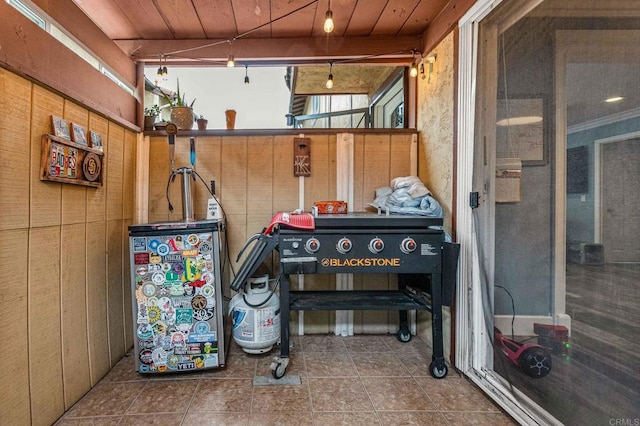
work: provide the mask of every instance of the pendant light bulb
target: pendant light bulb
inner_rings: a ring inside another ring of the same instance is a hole
[[[158,77],[162,77],[163,75],[163,70],[162,66],[160,66],[157,71],[157,75]]]
[[[249,86],[250,82],[248,75],[248,66],[245,66],[245,71],[244,84]]]
[[[326,11],[324,25],[324,31],[327,33],[331,33],[334,29],[334,24],[332,11],[330,9]]]
[[[332,63],[330,63],[330,68],[328,78],[326,82],[325,86],[327,89],[331,89],[333,88],[333,84]]]
[[[234,57],[233,55],[229,55],[227,63],[227,67],[230,68],[236,67],[235,66],[235,62]]]
[[[328,89],[332,89],[333,87],[333,74],[329,74],[328,79],[326,83],[326,88]]]
[[[418,73],[418,69],[415,63],[412,63],[409,74],[410,76],[410,77],[414,78],[417,77]]]
[[[165,76],[169,73],[168,72],[166,65],[162,67],[162,75]]]

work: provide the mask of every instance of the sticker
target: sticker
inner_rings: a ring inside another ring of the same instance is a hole
[[[132,241],[133,251],[134,253],[143,252],[147,251],[147,238],[145,237],[133,237]]]
[[[173,263],[172,265],[172,269],[176,274],[181,275],[184,273],[184,267],[182,263],[181,262],[179,263]]]
[[[156,264],[158,264],[162,262],[162,257],[156,253],[151,253],[149,256],[149,263]]]
[[[137,265],[145,265],[149,263],[149,253],[144,252],[146,253],[134,253],[134,264]]]
[[[198,244],[199,240],[199,239],[198,235],[194,234],[191,234],[187,236],[187,241],[190,245],[195,246]]]
[[[152,351],[151,357],[152,356],[153,363],[157,365],[166,364],[167,357],[168,353],[163,349],[161,348],[157,348]]]
[[[204,287],[203,286],[207,283],[203,280],[193,280],[195,281],[187,282],[186,284],[191,287],[198,288]]]
[[[140,275],[141,276],[146,276],[148,272],[148,268],[145,264],[144,266],[140,266],[136,267],[136,274]]]
[[[167,357],[167,366],[171,369],[176,369],[180,361],[180,357],[178,355],[172,354]]]
[[[171,264],[165,262],[161,264],[161,270],[166,273],[171,271],[172,267],[171,268]]]
[[[209,332],[210,330],[210,325],[208,322],[204,321],[200,321],[194,324],[194,333],[200,334],[204,334]]]
[[[162,242],[157,239],[153,239],[149,241],[148,246],[150,250],[155,251],[156,251],[158,247],[161,243]]]
[[[160,320],[162,316],[162,313],[160,309],[156,306],[152,306],[147,309],[148,313],[148,316],[150,323],[154,323]]]
[[[206,321],[214,317],[214,308],[205,308],[207,309],[198,310],[193,312],[193,318],[198,321]]]
[[[205,254],[210,253],[213,249],[213,247],[211,243],[207,241],[202,241],[198,249],[200,254]]]
[[[207,306],[207,300],[204,296],[200,295],[196,295],[193,299],[192,298],[191,305],[195,311],[196,309],[196,311],[205,309]]]
[[[197,267],[197,261],[192,258],[186,258],[184,262],[185,269],[184,273],[186,281],[192,281],[196,280],[200,278],[200,271]]]
[[[183,288],[182,283],[178,282],[177,283],[173,283],[169,285],[169,292],[171,296],[183,296],[184,292]]]
[[[156,251],[160,256],[164,256],[170,253],[170,248],[166,243],[165,245],[164,243],[157,246]]]
[[[140,324],[137,329],[137,335],[139,339],[148,339],[153,336],[153,331],[152,327],[148,324]]]
[[[156,335],[162,335],[166,334],[167,330],[167,327],[165,323],[161,321],[159,321],[154,324],[153,325],[153,330]]]
[[[149,349],[155,347],[155,342],[154,344],[153,340],[139,340],[138,343],[139,348],[142,349]]]
[[[211,307],[215,307],[215,299],[212,297],[207,297],[207,306]]]
[[[203,286],[202,285],[201,291],[200,289],[202,295],[208,298],[209,297],[213,297],[215,294],[215,289],[212,285],[208,284]]]
[[[153,274],[152,279],[152,280],[154,283],[159,285],[164,283],[166,278],[165,279],[165,274],[161,272],[157,272]]]
[[[146,303],[138,303],[137,317],[137,321],[135,321],[139,324],[145,324],[149,322],[147,307]]]
[[[147,304],[150,306],[159,306],[159,303],[157,298],[155,297],[149,297],[147,300]]]
[[[187,297],[176,297],[172,298],[172,303],[175,309],[176,308],[191,308],[191,298]]]
[[[188,309],[182,308],[177,308],[176,311],[176,324],[191,324],[193,321],[193,309],[189,308]]]
[[[152,351],[147,349],[140,351],[140,355],[139,357],[141,362],[148,365],[152,364],[153,360],[152,355]]]
[[[201,278],[209,285],[214,284],[215,280],[213,273],[209,272],[205,272],[207,273],[203,273]]]
[[[142,292],[145,296],[150,297],[155,295],[156,290],[156,286],[152,283],[147,283],[142,286]]]
[[[149,366],[145,364],[141,364],[140,367],[140,372],[143,373],[148,373],[150,370]]]
[[[163,261],[167,263],[171,263],[180,262],[182,261],[182,256],[179,254],[169,254],[165,256],[164,255]]]
[[[216,332],[214,331],[212,332],[200,334],[191,334],[189,337],[188,341],[191,343],[196,343],[196,342],[200,343],[216,341]]]
[[[177,273],[173,271],[170,271],[165,273],[165,277],[166,281],[179,281],[180,277],[181,276]]]

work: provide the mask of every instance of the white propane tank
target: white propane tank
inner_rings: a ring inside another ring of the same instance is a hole
[[[280,304],[278,296],[269,289],[269,276],[265,275],[257,278],[250,278],[245,285],[245,289],[241,291],[232,298],[230,305],[233,323],[233,339],[246,352],[252,354],[261,354],[269,351],[280,338]]]

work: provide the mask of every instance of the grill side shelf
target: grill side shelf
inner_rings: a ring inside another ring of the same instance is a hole
[[[332,311],[339,310],[424,310],[431,311],[431,305],[424,299],[406,290],[362,290],[358,291],[290,291],[290,310]]]

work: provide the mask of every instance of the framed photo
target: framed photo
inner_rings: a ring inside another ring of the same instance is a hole
[[[65,139],[70,140],[70,133],[69,126],[66,120],[57,116],[53,115],[51,116],[52,122],[52,127],[53,135]]]
[[[85,131],[84,127],[81,126],[75,123],[71,123],[71,139],[72,141],[82,145],[87,145],[87,140]]]
[[[94,131],[90,131],[90,139],[91,147],[95,148],[101,151],[103,151],[103,147],[101,135],[98,133]]]
[[[524,166],[547,165],[547,148],[548,142],[547,131],[548,127],[545,100],[541,95],[534,97],[517,97],[510,99],[501,98],[497,100],[496,147],[496,156],[502,158],[519,158]]]

